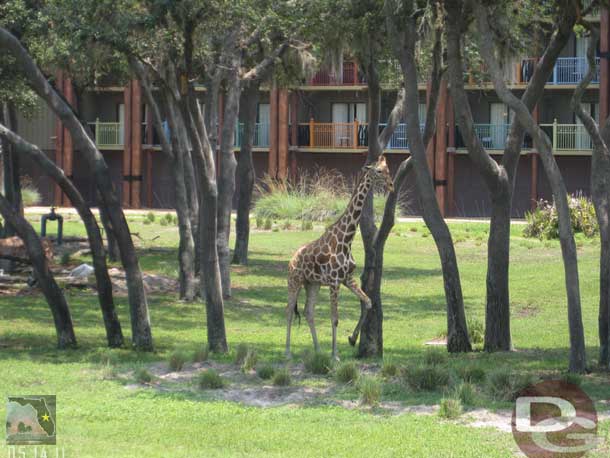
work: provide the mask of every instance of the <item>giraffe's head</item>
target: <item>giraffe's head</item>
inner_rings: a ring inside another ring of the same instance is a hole
[[[366,173],[373,177],[374,182],[385,186],[390,193],[394,190],[393,181],[388,167],[384,156],[382,154],[378,160],[378,161],[372,164],[365,166]]]

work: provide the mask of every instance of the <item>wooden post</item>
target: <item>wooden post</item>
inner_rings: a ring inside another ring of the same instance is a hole
[[[141,208],[141,195],[142,173],[142,107],[141,103],[142,99],[141,90],[141,86],[139,80],[134,80],[132,84],[132,117],[131,115],[132,126],[131,133],[132,137],[131,146],[132,146],[131,153],[132,157],[131,162],[131,174],[132,178],[131,191],[131,204],[132,208]]]
[[[55,162],[58,167],[63,169],[63,161],[64,157],[63,153],[64,149],[64,130],[63,125],[60,119],[56,117],[55,130],[55,134],[56,138],[55,143]],[[55,206],[61,206],[62,202],[62,192],[59,186],[55,183],[54,188],[54,197],[53,201]],[[56,78],[56,88],[59,92],[63,92],[63,73],[59,71]]]
[[[447,198],[445,207],[447,216],[454,215],[455,211],[454,191],[455,183],[455,156],[456,152],[455,131],[455,116],[453,103],[450,94],[448,93],[446,106],[447,106],[446,126],[447,130],[447,155],[446,168],[447,190],[446,194]]]
[[[268,172],[271,177],[275,178],[277,177],[278,159],[278,105],[278,90],[274,83],[270,92],[270,145],[268,159]]]
[[[610,51],[610,13],[608,7],[600,7],[601,12],[600,25],[600,71],[599,94],[599,123],[601,127],[610,114],[610,55],[608,54]]]
[[[435,150],[436,136],[433,136],[430,140],[429,144],[425,145],[426,149],[426,155],[429,169],[433,180],[435,179],[434,172],[435,174]],[[431,84],[432,83],[428,82],[426,92],[426,102],[428,105],[429,101],[431,88]],[[437,104],[437,113],[440,109],[440,104]]]
[[[530,154],[530,165],[531,169],[530,186],[530,208],[532,211],[536,208],[538,197],[538,153],[534,147],[533,147]],[[539,107],[537,104],[532,111],[532,116],[536,123],[540,122],[539,121]],[[555,138],[553,138],[553,142],[555,142]],[[555,131],[553,128],[553,135]]]
[[[312,118],[310,118],[309,125],[309,132],[310,142],[309,140],[310,145],[309,145],[312,149],[314,146],[314,127],[315,129],[314,123],[314,119]]]
[[[64,127],[63,157],[63,169],[65,174],[69,179],[73,179],[73,143],[72,138],[68,130]],[[70,78],[63,78],[63,82],[64,86],[63,91],[66,100],[75,110],[76,104],[74,89]],[[71,203],[68,197],[62,193],[62,206],[71,206]]]
[[[520,61],[515,64],[516,72],[516,82],[520,83],[524,83],[524,81],[522,79],[522,64]]]
[[[437,127],[436,131],[435,152],[434,156],[435,160],[434,172],[436,196],[442,216],[445,216],[446,210],[447,165],[447,111],[448,107],[447,100],[448,98],[447,83],[446,79],[442,79],[439,94],[438,107],[436,115],[436,123]]]
[[[123,207],[128,208],[130,205],[131,191],[131,162],[132,122],[132,83],[130,80],[124,91],[124,143],[122,167],[123,180],[122,185],[122,203]]]
[[[288,90],[286,89],[278,89],[278,96],[278,157],[277,161],[278,175],[279,179],[284,180],[287,178],[288,170],[288,136],[289,132],[288,127],[289,117]]]
[[[358,133],[359,123],[357,119],[355,117],[353,124],[353,148],[357,148],[358,146]]]
[[[147,159],[146,178],[147,194],[146,192],[147,200],[147,204],[148,208],[152,208],[153,204],[152,178],[153,156],[153,150],[151,147],[148,151]]]
[[[358,66],[356,61],[354,61],[353,64],[352,69],[353,67],[353,83],[354,85],[358,85],[359,84],[358,75]]]
[[[291,137],[291,143],[292,147],[291,149],[290,174],[290,178],[295,182],[297,175],[297,168],[298,136],[298,96],[296,92],[292,92],[290,101],[291,105],[290,111]]]

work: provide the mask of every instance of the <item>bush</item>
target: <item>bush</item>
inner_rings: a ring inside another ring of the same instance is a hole
[[[257,367],[256,370],[257,376],[264,380],[266,380],[271,379],[275,374],[275,370],[273,366],[269,364],[264,364],[264,365]]]
[[[524,230],[524,236],[538,238],[542,240],[559,239],[559,222],[557,210],[554,201],[552,204],[544,200],[539,200],[534,211],[526,213],[527,224]],[[573,229],[575,233],[582,233],[587,237],[593,237],[598,231],[597,221],[594,207],[590,199],[581,194],[569,195],[568,200],[570,211],[570,216]]]
[[[345,383],[356,382],[359,377],[359,370],[357,366],[354,362],[344,362],[339,365],[335,370],[335,377],[337,381],[341,383]]]
[[[256,228],[258,229],[262,229],[264,225],[264,218],[263,218],[260,216],[256,216],[255,220],[256,224]]]
[[[62,266],[66,266],[70,264],[71,260],[71,254],[67,252],[64,252],[61,256],[60,263]]]
[[[371,376],[363,376],[359,382],[358,386],[360,393],[360,399],[362,404],[369,405],[374,405],[378,404],[381,397],[381,383],[379,379],[375,377]]]
[[[464,382],[473,383],[481,383],[485,381],[486,375],[485,370],[478,366],[474,365],[468,365],[466,366],[458,367],[456,371],[458,375]]]
[[[245,357],[241,366],[241,370],[244,372],[248,372],[252,370],[256,365],[258,358],[258,356],[255,350],[249,349]]]
[[[198,374],[197,379],[197,383],[200,389],[220,389],[225,386],[225,382],[223,378],[213,369],[208,369]]]
[[[138,383],[145,384],[149,383],[153,380],[153,376],[151,375],[149,371],[144,368],[139,368],[135,371],[134,375],[135,379]]]
[[[249,345],[243,344],[245,343],[240,343],[237,347],[235,353],[234,359],[234,363],[241,366],[246,358],[247,355],[250,350],[248,346]]]
[[[312,173],[301,173],[298,183],[291,183],[276,180],[268,176],[264,177],[257,186],[256,190],[258,197],[255,202],[254,211],[256,217],[267,218],[278,220],[295,220],[326,221],[338,218],[346,208],[351,194],[343,176],[336,170],[319,169]],[[381,216],[385,203],[385,199],[377,197],[374,201],[376,215]]]
[[[200,348],[194,351],[192,357],[192,362],[203,362],[207,360],[209,356],[209,348],[206,344]]]
[[[473,384],[466,382],[464,382],[457,386],[455,393],[455,397],[460,400],[463,405],[469,406],[474,405],[477,395],[476,390]]]
[[[325,375],[330,371],[331,367],[331,362],[330,358],[327,354],[320,352],[307,352],[304,356],[303,360],[305,368],[309,373],[320,375]]]
[[[534,379],[531,375],[515,373],[509,369],[504,368],[493,371],[489,374],[487,387],[490,395],[493,399],[500,401],[514,401],[519,392],[528,386],[534,383]]]
[[[278,370],[277,370],[273,376],[272,381],[273,385],[278,386],[289,386],[291,383],[291,378],[289,370],[285,368],[282,369]]]
[[[149,223],[153,223],[155,221],[156,217],[154,212],[151,211],[147,213],[145,220],[151,222]]]
[[[385,377],[393,377],[397,375],[398,371],[396,364],[389,360],[384,360],[383,364],[381,368],[381,375]]]
[[[580,374],[574,373],[568,373],[570,372],[563,374],[562,380],[567,383],[579,386],[582,384],[582,377]]]
[[[461,401],[458,399],[446,398],[442,398],[440,404],[440,408],[438,413],[441,418],[450,419],[454,419],[460,416],[463,410]]]
[[[184,351],[178,350],[172,353],[169,358],[168,363],[169,367],[174,371],[181,371],[188,358]]]
[[[313,230],[313,223],[311,220],[307,219],[303,219],[301,223],[301,230],[304,231],[309,231]]]
[[[31,183],[27,185],[22,187],[21,191],[23,206],[27,207],[36,205],[40,203],[42,199],[40,193]]]
[[[484,333],[485,331],[483,322],[473,318],[468,320],[467,324],[468,328],[469,337],[472,344],[479,344],[483,343],[484,339]]]
[[[438,365],[442,365],[447,363],[448,358],[447,354],[445,350],[441,350],[434,348],[428,348],[424,354],[424,364],[431,366]]]
[[[272,220],[270,218],[266,218],[264,224],[264,230],[271,230],[273,226]]]
[[[446,386],[449,381],[449,373],[447,369],[438,365],[427,366],[423,365],[421,366],[414,366],[406,368],[403,373],[404,382],[412,389],[418,391],[434,391]]]

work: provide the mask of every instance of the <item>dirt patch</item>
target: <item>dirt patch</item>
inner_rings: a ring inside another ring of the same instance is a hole
[[[517,318],[526,318],[536,316],[540,311],[539,307],[531,303],[525,304],[518,304],[514,305],[514,313]]]

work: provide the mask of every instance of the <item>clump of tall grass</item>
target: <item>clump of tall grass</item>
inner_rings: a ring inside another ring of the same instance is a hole
[[[300,174],[298,181],[293,183],[272,178],[268,176],[263,177],[256,187],[257,197],[254,210],[257,220],[267,219],[284,221],[289,220],[306,221],[309,228],[309,222],[322,222],[337,219],[347,207],[351,194],[351,188],[347,183],[344,176],[337,171],[320,168],[313,172]],[[376,215],[382,215],[385,199],[381,197],[374,199]]]

